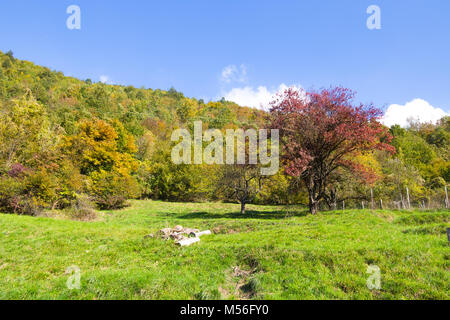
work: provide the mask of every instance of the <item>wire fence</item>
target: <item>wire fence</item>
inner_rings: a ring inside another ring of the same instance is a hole
[[[365,199],[341,201],[336,204],[336,208],[330,208],[338,210],[353,209],[362,209],[385,210],[399,210],[420,209],[427,210],[450,209],[450,205],[447,186],[441,190],[430,196],[416,195],[410,192],[408,188],[399,192],[396,200],[386,199],[386,197],[375,195],[372,189]],[[329,206],[325,203],[320,203],[320,210],[330,210]]]

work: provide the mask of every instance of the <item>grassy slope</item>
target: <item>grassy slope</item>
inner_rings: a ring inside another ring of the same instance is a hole
[[[307,216],[300,210],[287,211],[279,207],[266,207],[250,206],[251,212],[244,217],[238,214],[238,206],[231,204],[182,204],[145,201],[135,201],[129,209],[104,214],[100,221],[90,223],[64,220],[0,215],[0,299],[235,299],[248,298],[261,299],[450,299],[449,248],[444,228],[449,226],[450,212],[390,212],[352,211],[325,213],[315,216]],[[186,248],[175,247],[174,243],[143,237],[164,227],[178,225],[203,229],[217,227],[225,233],[204,237],[200,243]],[[382,290],[371,291],[366,286],[368,264],[379,265],[382,276]],[[81,268],[81,290],[69,290],[66,286],[68,275],[64,272],[71,264]],[[237,265],[240,271],[232,272]]]

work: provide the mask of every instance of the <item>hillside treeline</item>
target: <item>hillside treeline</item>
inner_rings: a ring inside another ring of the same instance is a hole
[[[208,102],[187,97],[173,88],[167,91],[108,84],[76,79],[26,61],[15,59],[12,52],[0,53],[0,212],[35,215],[43,210],[73,208],[82,205],[82,201],[91,201],[100,209],[119,208],[126,204],[126,199],[145,198],[174,201],[236,200],[221,186],[222,169],[216,165],[175,165],[171,160],[171,133],[178,128],[192,128],[194,121],[202,120],[204,130],[211,128],[223,130],[241,128],[261,128],[266,126],[267,116],[263,111],[239,106],[227,101]],[[437,124],[411,123],[410,128],[390,127],[396,153],[372,150],[358,156],[358,161],[372,168],[376,174],[373,180],[362,180],[345,171],[337,173],[329,190],[336,203],[345,202],[346,207],[368,205],[372,194],[377,203],[381,198],[386,205],[405,206],[406,190],[408,190],[411,202],[417,206],[438,206],[444,204],[444,186],[450,181],[450,118],[446,117]],[[262,188],[251,201],[262,204],[307,204],[307,192],[300,182],[288,176],[281,167],[279,173],[265,179]]]

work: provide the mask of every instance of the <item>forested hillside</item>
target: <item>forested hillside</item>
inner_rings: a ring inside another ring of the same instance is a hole
[[[217,182],[220,177],[218,165],[174,165],[171,160],[171,134],[174,129],[182,127],[191,128],[194,120],[202,120],[204,128],[260,128],[266,126],[266,115],[263,111],[239,106],[229,101],[207,102],[187,97],[173,89],[167,91],[106,84],[66,77],[61,73],[14,58],[12,52],[0,54],[0,212],[34,215],[47,209],[88,208],[91,201],[100,209],[121,208],[127,199],[146,198],[176,201],[234,200]],[[359,155],[358,160],[376,174],[370,179],[360,179],[345,171],[337,173],[329,191],[333,196],[334,205],[344,202],[346,206],[369,206],[372,191],[375,204],[379,206],[381,198],[385,205],[404,207],[408,190],[411,203],[416,206],[444,206],[444,186],[450,181],[450,118],[446,117],[438,125],[413,123],[406,129],[397,126],[390,128],[396,153],[375,150]],[[307,194],[304,187],[280,168],[279,173],[265,180],[262,190],[254,199],[255,203],[268,204],[307,203]],[[328,207],[324,201],[321,206]]]

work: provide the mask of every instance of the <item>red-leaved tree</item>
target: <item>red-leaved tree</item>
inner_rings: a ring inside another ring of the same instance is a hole
[[[318,91],[304,92],[292,89],[288,89],[273,102],[270,112],[272,129],[280,129],[280,139],[283,146],[281,157],[288,175],[302,180],[308,191],[310,213],[317,214],[319,201],[325,197],[327,188],[332,176],[336,174],[338,168],[345,168],[362,177],[371,177],[370,169],[362,166],[354,161],[355,156],[370,150],[378,149],[396,152],[390,144],[391,138],[387,128],[377,121],[382,115],[382,111],[370,105],[353,105],[354,92],[341,86]]]

